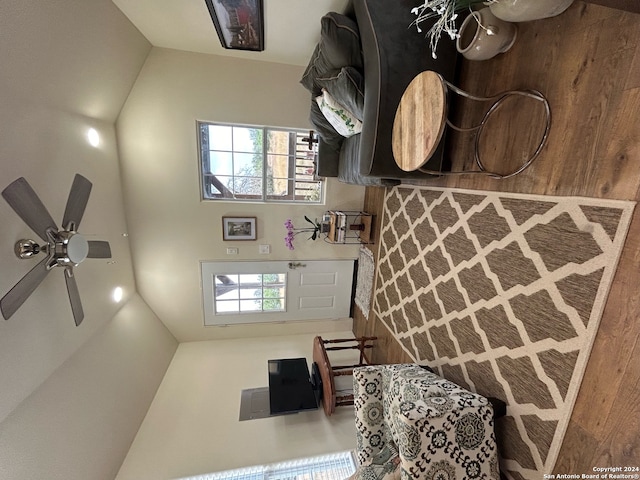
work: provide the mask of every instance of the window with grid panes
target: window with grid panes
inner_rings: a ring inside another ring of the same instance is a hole
[[[284,311],[286,296],[286,273],[259,273],[257,274],[219,274],[215,276],[214,291],[215,304],[214,308],[215,314],[228,314]]]
[[[346,451],[333,454],[287,461],[268,465],[261,465],[183,478],[178,480],[343,480],[355,473],[356,467],[352,452]]]
[[[202,192],[203,198],[209,200],[275,202],[294,203],[323,203],[324,182],[315,175],[315,158],[318,144],[309,140],[311,131],[266,127],[198,122],[198,133],[200,153]]]

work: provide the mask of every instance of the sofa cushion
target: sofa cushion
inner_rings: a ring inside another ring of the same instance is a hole
[[[316,101],[325,117],[334,128],[336,132],[345,137],[349,137],[359,133],[362,129],[362,124],[353,113],[335,100],[326,89],[322,89],[322,95],[316,97]]]
[[[315,79],[319,75],[317,70],[322,67],[316,65],[324,61],[320,58],[320,42],[315,47],[308,64],[299,82],[308,90],[315,95],[320,91],[320,87],[316,86]]]
[[[334,128],[325,117],[315,99],[312,99],[311,104],[309,120],[319,137],[323,139],[324,143],[332,147],[334,150],[339,151],[341,147],[344,137],[337,133]]]
[[[315,79],[329,71],[339,69],[346,66],[351,66],[362,69],[363,65],[361,46],[357,24],[347,16],[335,12],[331,12],[321,18],[321,32],[320,41],[316,46],[308,65],[300,81],[303,86],[315,95],[319,93],[320,87],[316,84]]]
[[[340,149],[326,143],[322,137],[319,137],[316,170],[316,175],[323,177],[337,177],[339,172]]]
[[[347,16],[334,12],[330,12],[321,18],[321,49],[326,61],[335,68],[339,68],[350,65],[359,68],[363,68],[363,60],[358,27],[357,23]]]
[[[399,181],[379,178],[374,176],[362,175],[359,170],[359,166],[357,160],[359,154],[361,134],[346,138],[342,144],[342,148],[340,154],[341,159],[339,163],[338,179],[342,182],[350,184],[369,186],[393,186],[399,184]]]
[[[333,70],[317,77],[316,82],[321,88],[326,89],[337,102],[353,113],[358,120],[363,121],[364,97],[364,79],[360,71],[353,67],[348,66],[338,70]]]

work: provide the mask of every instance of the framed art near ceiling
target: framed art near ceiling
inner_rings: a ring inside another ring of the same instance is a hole
[[[264,51],[264,29],[263,0],[205,0],[206,4],[220,40],[224,48],[255,51]]]
[[[251,240],[256,240],[256,217],[222,217],[223,225],[223,240],[226,241]]]

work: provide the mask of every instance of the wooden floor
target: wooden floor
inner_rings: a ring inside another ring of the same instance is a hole
[[[459,86],[476,94],[487,95],[510,89],[536,89],[547,95],[552,111],[552,126],[546,147],[530,168],[513,179],[499,180],[476,176],[430,178],[419,184],[540,194],[571,195],[617,199],[638,200],[640,183],[640,15],[578,1],[559,17],[519,25],[518,40],[509,52],[489,61],[463,63],[458,82]],[[541,473],[591,474],[594,467],[640,466],[640,208],[636,208],[628,237],[612,287],[570,424],[554,471]],[[516,167],[540,135],[541,109],[537,104],[515,101],[506,103],[489,122],[480,146],[487,167],[505,171]],[[354,330],[355,335],[377,335],[379,339],[372,355],[375,363],[395,363],[412,361],[374,315],[368,322],[356,308]],[[473,136],[450,135],[449,152],[454,169],[473,168]],[[367,188],[363,210],[376,214],[375,240],[379,238],[379,224],[384,188]],[[480,118],[482,114],[471,104],[456,105],[455,119],[464,124]],[[378,244],[369,246],[377,254]]]

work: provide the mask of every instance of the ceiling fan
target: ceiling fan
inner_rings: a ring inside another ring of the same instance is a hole
[[[92,183],[80,174],[76,174],[68,197],[62,223],[62,230],[58,228],[45,206],[25,178],[18,178],[2,191],[2,196],[18,215],[45,243],[41,245],[30,239],[19,240],[15,245],[15,254],[22,259],[28,259],[42,252],[47,256],[28,272],[0,301],[0,309],[4,318],[8,320],[20,307],[35,290],[54,267],[63,267],[67,289],[76,326],[82,322],[84,314],[73,269],[87,258],[111,258],[110,244],[106,241],[87,240],[77,231],[89,199]]]

